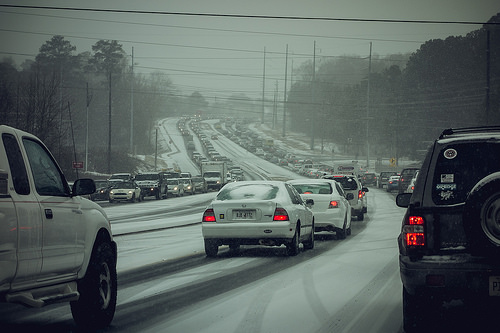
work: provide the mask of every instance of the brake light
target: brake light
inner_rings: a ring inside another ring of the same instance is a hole
[[[287,212],[284,208],[278,207],[275,210],[273,220],[276,221],[288,221],[289,219],[288,213]]]
[[[329,208],[338,208],[339,206],[339,202],[337,201],[330,201]]]
[[[403,233],[405,237],[406,246],[417,246],[415,247],[425,246],[425,242],[424,225],[425,222],[423,217],[419,216],[409,216],[407,222],[403,227]]]
[[[211,208],[207,209],[206,209],[204,213],[202,218],[202,222],[216,222],[215,213],[214,215],[214,210]]]
[[[363,192],[364,191],[360,190],[358,192],[358,197],[360,200],[363,196]]]

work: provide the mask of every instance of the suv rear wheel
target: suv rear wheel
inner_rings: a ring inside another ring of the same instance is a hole
[[[497,255],[500,250],[500,173],[496,176],[485,183],[481,180],[476,186],[478,190],[472,190],[465,204],[463,219],[464,226],[470,248],[472,253],[480,255]]]

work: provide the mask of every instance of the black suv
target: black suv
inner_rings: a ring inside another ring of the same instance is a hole
[[[418,175],[413,194],[409,193],[399,194],[396,199],[397,206],[407,207],[398,241],[400,257],[400,272],[403,285],[403,322],[405,331],[423,331],[443,310],[444,301],[449,305],[451,300],[473,305],[470,309],[481,309],[478,313],[492,312],[489,318],[496,320],[500,306],[500,126],[490,127],[451,129],[445,130],[430,148]]]

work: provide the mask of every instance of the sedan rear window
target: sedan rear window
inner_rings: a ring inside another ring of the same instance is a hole
[[[296,189],[299,194],[330,194],[332,193],[332,189],[328,183],[322,184],[309,184],[305,183],[307,184],[292,184],[292,186]]]
[[[273,185],[267,184],[249,184],[228,188],[223,188],[217,196],[217,200],[240,200],[245,199],[264,200],[268,200],[275,199],[279,189],[278,187]]]

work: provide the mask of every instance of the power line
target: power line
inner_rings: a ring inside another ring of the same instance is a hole
[[[7,14],[28,15],[42,17],[58,18],[76,20],[111,23],[156,27],[185,29],[207,31],[225,32],[234,33],[239,33],[259,35],[284,36],[295,37],[321,38],[328,39],[355,40],[368,41],[396,42],[407,43],[421,43],[424,41],[418,40],[385,39],[381,38],[370,38],[356,37],[338,36],[316,35],[308,34],[286,33],[270,32],[247,30],[225,29],[205,27],[197,27],[177,25],[171,25],[137,22],[122,21],[105,19],[86,18],[78,17],[72,17],[55,15],[24,13],[0,11]]]
[[[500,22],[487,22],[465,21],[424,20],[411,20],[389,19],[345,18],[321,17],[299,16],[258,15],[238,14],[202,13],[184,12],[157,11],[135,10],[111,9],[87,8],[66,7],[48,6],[16,5],[7,4],[0,4],[0,7],[11,8],[36,9],[75,11],[94,12],[113,13],[136,14],[168,15],[181,16],[215,17],[222,18],[236,18],[259,19],[297,20],[314,21],[328,21],[351,22],[391,23],[435,24],[449,24],[472,25],[483,25],[487,24],[496,25],[500,25]]]

